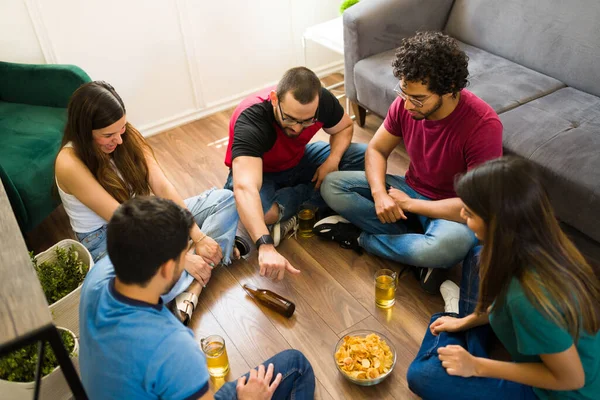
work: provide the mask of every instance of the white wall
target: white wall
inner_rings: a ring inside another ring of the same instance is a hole
[[[337,17],[339,0],[84,0],[0,0],[0,60],[29,63],[62,63],[79,65],[94,79],[106,80],[116,88],[126,103],[129,118],[146,136],[235,105],[247,94],[276,82],[287,68],[303,64],[302,33],[306,27]],[[306,65],[319,73],[327,73],[342,67],[342,56],[308,42]]]
[[[33,63],[44,63],[45,61],[24,0],[0,0],[0,60],[10,62]]]

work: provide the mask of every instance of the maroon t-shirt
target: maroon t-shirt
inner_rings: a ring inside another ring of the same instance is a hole
[[[293,138],[287,137],[276,121],[272,104],[269,98],[269,93],[276,88],[267,88],[244,99],[234,111],[230,121],[229,130],[229,141],[225,161],[226,166],[231,168],[234,158],[242,156],[261,157],[263,161],[263,172],[279,172],[297,166],[304,154],[306,146],[318,131],[322,128],[331,128],[338,124],[344,115],[344,110],[335,96],[325,88],[321,88],[319,99],[317,123],[305,128],[298,137]]]
[[[409,168],[405,176],[407,183],[420,194],[434,200],[456,197],[454,186],[454,177],[486,161],[502,156],[502,125],[496,112],[486,103],[468,90],[463,89],[458,105],[452,113],[444,119],[435,121],[427,120],[415,120],[404,108],[404,100],[397,98],[392,104],[384,121],[384,128],[393,135],[402,137],[410,160]]]

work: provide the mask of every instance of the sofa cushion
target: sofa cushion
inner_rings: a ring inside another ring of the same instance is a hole
[[[28,214],[27,229],[32,228],[50,213],[59,202],[52,195],[52,188],[54,176],[54,162],[61,140],[66,120],[66,109],[4,102],[0,101],[0,162],[5,172],[18,192],[24,207]]]
[[[567,85],[596,95],[600,95],[600,31],[600,2],[596,0],[455,0],[445,31],[457,39],[527,67],[558,79]]]
[[[532,160],[543,167],[545,183],[559,219],[567,223],[595,240],[600,242],[600,226],[596,223],[600,218],[600,98],[571,88],[563,88],[553,93],[516,108],[500,115],[504,128],[504,145],[506,152],[516,154]]]
[[[555,79],[531,70],[507,60],[461,42],[460,46],[469,57],[469,89],[478,96],[491,105],[496,112],[500,113],[552,92],[564,86],[561,82]],[[390,50],[362,60],[356,64],[354,75],[358,96],[358,101],[378,115],[385,116],[396,95],[393,89],[397,83],[397,79],[393,75],[392,62],[395,58],[395,50]]]
[[[461,43],[461,47],[469,57],[469,90],[485,101],[499,114],[525,103],[553,92],[565,86],[562,82],[475,47]]]

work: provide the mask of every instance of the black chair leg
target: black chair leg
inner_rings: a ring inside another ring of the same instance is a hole
[[[41,381],[43,364],[44,360],[45,352],[45,344],[43,340],[38,342],[38,356],[35,377],[34,396],[34,400],[38,400],[39,396]]]
[[[45,334],[46,338],[50,344],[60,366],[66,380],[76,400],[87,400],[87,396],[77,373],[62,342],[61,338],[56,327],[54,325],[50,326]]]

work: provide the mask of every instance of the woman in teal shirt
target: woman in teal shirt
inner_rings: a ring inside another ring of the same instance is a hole
[[[459,314],[440,313],[433,316],[419,353],[409,368],[407,377],[411,390],[425,399],[600,399],[600,283],[593,270],[559,227],[536,168],[528,161],[520,158],[504,157],[486,163],[472,170],[458,180],[455,190],[465,205],[461,213],[467,224],[484,244],[482,249],[474,249],[464,262]],[[490,327],[511,355],[513,363],[490,359],[487,351]],[[475,278],[479,264],[479,280]]]

